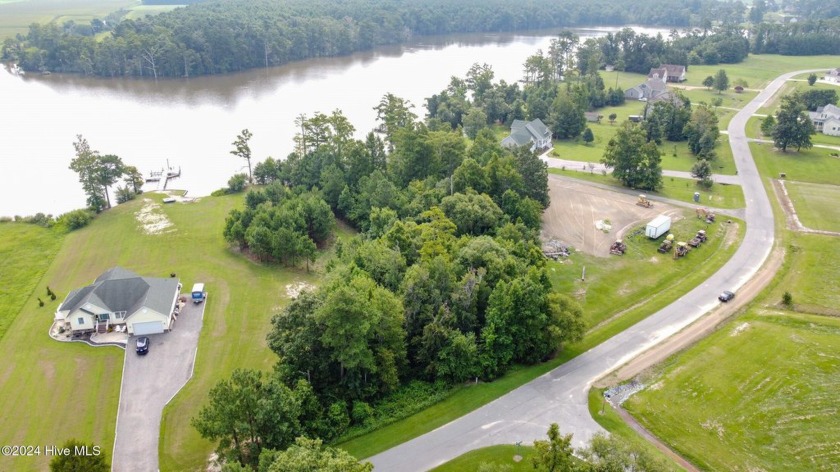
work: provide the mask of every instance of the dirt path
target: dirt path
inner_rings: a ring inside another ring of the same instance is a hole
[[[753,278],[742,287],[733,301],[719,306],[719,307],[686,328],[659,344],[641,354],[617,370],[595,382],[595,387],[604,388],[628,380],[702,339],[715,330],[718,326],[741,308],[749,303],[766,287],[776,274],[784,259],[784,248],[777,247],[771,253],[767,261]]]

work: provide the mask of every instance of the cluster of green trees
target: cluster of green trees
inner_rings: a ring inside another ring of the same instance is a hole
[[[238,245],[241,250],[246,250],[261,261],[278,261],[294,267],[301,259],[308,264],[315,260],[318,245],[323,246],[331,236],[335,223],[331,209],[317,193],[307,192],[293,192],[285,187],[278,181],[263,189],[249,192],[246,198],[246,206],[244,210],[232,210],[225,222],[224,236],[227,241]]]
[[[114,15],[108,20],[95,19],[88,25],[32,24],[27,35],[6,39],[3,49],[3,59],[17,62],[26,70],[47,70],[105,76],[185,77],[268,67],[306,58],[343,55],[385,44],[400,44],[413,36],[466,32],[512,31],[564,26],[607,24],[633,24],[685,26],[728,18],[731,3],[712,0],[657,0],[642,3],[630,0],[597,0],[586,2],[567,0],[547,0],[525,3],[502,0],[468,0],[453,3],[445,0],[392,1],[350,0],[338,3],[325,0],[296,0],[280,3],[267,0],[202,1],[155,16],[137,20],[121,19]]]
[[[613,168],[612,173],[622,184],[632,188],[655,190],[661,187],[661,156],[658,146],[665,140],[674,142],[687,140],[689,149],[698,159],[692,170],[693,175],[700,180],[702,185],[711,185],[711,162],[716,159],[715,147],[719,136],[718,119],[714,110],[708,105],[703,103],[692,111],[691,101],[680,93],[675,91],[671,99],[658,101],[646,107],[644,120],[640,123],[625,122],[608,144],[601,162]]]
[[[329,440],[374,416],[377,403],[415,381],[455,384],[479,378],[495,379],[515,363],[537,363],[554,355],[565,342],[580,339],[584,330],[581,309],[571,298],[553,292],[538,243],[541,211],[549,204],[546,165],[529,149],[505,150],[490,129],[482,129],[470,143],[460,130],[435,129],[417,120],[407,101],[387,93],[377,107],[383,136],[371,133],[363,140],[352,139],[353,128],[340,111],[297,119],[296,151],[281,162],[269,158],[254,167],[254,180],[266,186],[247,193],[245,209],[232,211],[223,230],[227,240],[264,259],[283,260],[279,250],[304,237],[313,244],[329,238],[333,212],[361,231],[360,236],[336,244],[336,258],[328,263],[328,277],[317,291],[303,293],[273,319],[268,345],[279,357],[273,376],[263,381],[251,374],[220,383],[194,423],[203,436],[218,441],[221,454],[254,467],[262,449],[281,450],[299,436]],[[303,413],[291,399],[296,391],[310,392],[318,407]],[[253,404],[256,411],[225,409],[235,396]],[[252,385],[250,393],[226,393],[235,383]],[[275,418],[274,427],[263,430],[252,418]],[[283,438],[269,439],[280,428]]]
[[[79,135],[73,144],[75,151],[75,158],[71,160],[69,168],[79,174],[79,180],[87,197],[88,208],[97,213],[111,207],[109,188],[123,178],[124,185],[117,188],[116,193],[118,204],[132,199],[141,192],[141,188],[144,182],[142,175],[136,167],[125,165],[119,156],[113,155],[102,155],[97,151],[92,149],[86,139]]]
[[[770,23],[761,23],[754,26],[751,32],[751,52],[758,54],[775,54],[801,56],[814,55],[833,55],[840,54],[840,17],[840,7],[835,6],[834,17],[818,17],[812,20],[795,22],[786,24]],[[819,2],[825,5],[832,4],[832,2]]]

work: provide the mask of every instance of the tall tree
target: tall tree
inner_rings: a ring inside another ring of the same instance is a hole
[[[631,188],[655,190],[661,187],[662,170],[660,153],[655,143],[646,141],[646,134],[644,129],[630,122],[625,122],[608,144],[601,162],[613,169],[612,175],[625,185]]]
[[[69,168],[78,173],[79,179],[87,196],[88,206],[94,211],[99,212],[111,206],[108,191],[109,187],[118,181],[123,174],[124,166],[120,158],[114,155],[101,156],[98,151],[92,150],[86,139],[77,134],[77,140],[73,145],[77,155],[71,162]]]
[[[370,462],[363,463],[342,449],[330,447],[324,447],[320,439],[309,439],[305,437],[298,437],[293,445],[287,449],[274,455],[274,458],[266,472],[331,472],[335,471],[350,472],[369,472],[373,470],[373,466]]]
[[[562,435],[561,434],[557,423],[552,423],[547,433],[548,440],[538,440],[534,442],[535,455],[531,458],[533,467],[541,471],[552,472],[569,472],[576,469],[575,465],[577,460],[574,456],[574,449],[571,444],[572,434]]]
[[[815,131],[813,125],[805,111],[804,105],[794,96],[787,96],[782,98],[782,104],[776,114],[776,124],[773,128],[773,138],[775,147],[785,152],[788,147],[795,146],[798,150],[803,147],[808,148],[812,147],[811,136]]]
[[[729,80],[725,70],[721,69],[715,74],[713,88],[719,92],[719,94],[728,89],[729,87]]]
[[[252,133],[247,129],[243,129],[232,144],[234,146],[234,150],[230,151],[230,154],[245,159],[247,162],[249,172],[248,177],[249,183],[253,183],[253,179],[251,163],[251,150],[249,145],[249,141],[252,137]]]

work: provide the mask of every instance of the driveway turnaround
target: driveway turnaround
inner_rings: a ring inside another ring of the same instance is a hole
[[[473,449],[500,444],[529,443],[544,437],[551,423],[558,423],[562,433],[574,433],[573,446],[583,447],[594,434],[603,430],[591,417],[588,410],[588,391],[592,383],[646,350],[692,323],[717,305],[717,295],[724,290],[735,291],[755,274],[768,256],[774,242],[774,220],[771,206],[749,149],[744,127],[750,116],[792,76],[811,71],[799,71],[786,74],[776,79],[734,117],[729,126],[730,142],[747,205],[745,216],[747,226],[743,243],[728,262],[705,282],[673,303],[619,334],[548,373],[476,410],[433,431],[377,455],[369,459],[377,471],[417,471],[428,470]]]
[[[158,453],[160,426],[163,408],[191,377],[195,359],[199,334],[201,329],[205,303],[194,305],[188,301],[182,310],[171,332],[148,336],[151,342],[148,354],[139,356],[135,351],[136,337],[130,338],[126,348],[112,464],[113,472],[158,472]]]

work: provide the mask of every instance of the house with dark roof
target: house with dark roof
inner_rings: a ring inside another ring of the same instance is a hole
[[[502,140],[501,145],[510,148],[524,146],[530,144],[531,151],[547,148],[551,146],[551,140],[552,132],[540,119],[536,119],[530,122],[522,120],[514,120],[511,126],[511,134]]]
[[[657,68],[652,68],[649,73],[648,77],[649,79],[658,80],[664,83],[667,82],[679,83],[686,80],[686,70],[685,66],[679,65],[664,64]]]
[[[74,333],[95,331],[105,332],[112,327],[119,329],[125,328],[129,334],[138,335],[162,333],[171,329],[175,316],[181,285],[177,278],[161,278],[143,277],[122,267],[115,267],[103,273],[91,284],[70,292],[55,313],[55,320],[64,323],[64,327]]]

